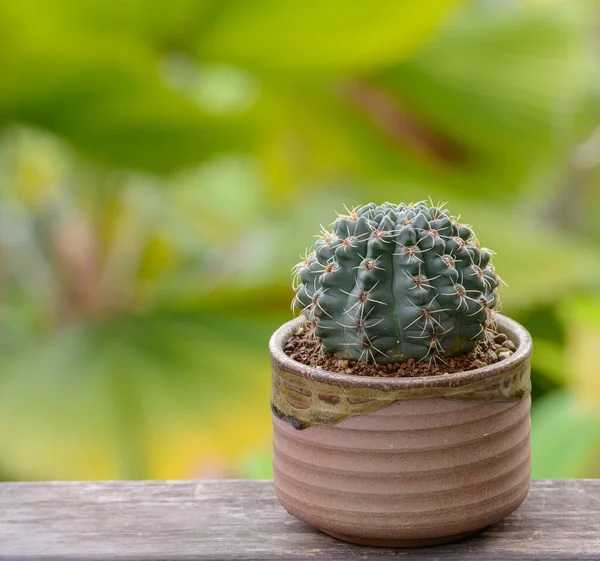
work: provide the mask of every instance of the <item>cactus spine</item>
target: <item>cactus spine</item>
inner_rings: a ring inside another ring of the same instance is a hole
[[[369,204],[336,218],[331,232],[323,230],[312,251],[296,267],[294,305],[302,310],[323,351],[341,358],[378,363],[400,362],[412,358],[418,361],[444,361],[444,357],[470,352],[493,324],[493,309],[496,305],[499,280],[491,263],[492,251],[480,247],[471,229],[461,224],[443,207],[420,202],[415,204]]]

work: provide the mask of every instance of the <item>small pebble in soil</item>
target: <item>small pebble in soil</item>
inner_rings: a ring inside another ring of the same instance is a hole
[[[508,340],[508,336],[502,333],[497,333],[494,337],[494,341],[499,344],[501,344]]]
[[[317,340],[309,337],[309,332],[303,327],[298,327],[284,346],[284,352],[294,360],[321,370],[364,376],[407,377],[442,375],[484,367],[510,357],[516,349],[515,344],[503,333],[487,332],[484,340],[480,341],[473,352],[467,354],[444,358],[444,362],[433,363],[421,362],[410,359],[404,362],[389,363],[384,365],[359,363],[354,360],[340,359],[328,354],[321,353]]]
[[[502,346],[505,348],[513,352],[516,350],[516,346],[512,341],[508,340],[504,342],[503,341]]]
[[[475,369],[484,367],[488,365],[489,364],[485,362],[482,360],[476,359],[472,361],[471,365],[471,369]]]

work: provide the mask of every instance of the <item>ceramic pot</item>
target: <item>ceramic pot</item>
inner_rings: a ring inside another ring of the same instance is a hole
[[[365,377],[325,371],[309,367],[291,359],[283,351],[283,346],[301,320],[293,320],[276,331],[270,342],[273,370],[273,444],[274,480],[277,496],[289,513],[336,538],[362,545],[411,547],[444,543],[466,537],[507,516],[521,504],[527,495],[530,481],[530,360],[532,345],[529,333],[513,320],[499,315],[499,331],[505,333],[517,346],[516,352],[509,358],[480,369],[444,375],[414,378]]]

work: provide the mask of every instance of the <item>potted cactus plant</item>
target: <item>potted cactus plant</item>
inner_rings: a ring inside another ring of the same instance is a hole
[[[521,325],[495,312],[499,279],[492,264],[492,252],[480,246],[470,227],[459,223],[444,207],[422,202],[414,204],[369,204],[337,217],[331,231],[323,231],[313,249],[297,267],[294,304],[303,311],[301,316],[281,326],[271,338],[274,483],[279,500],[290,513],[334,537],[359,544],[379,546],[416,546],[438,544],[463,538],[512,513],[527,496],[530,478],[530,336]]]

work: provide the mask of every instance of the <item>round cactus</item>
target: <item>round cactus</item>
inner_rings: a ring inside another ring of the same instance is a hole
[[[442,207],[421,202],[414,204],[369,204],[336,218],[331,232],[323,230],[312,251],[296,267],[294,305],[302,310],[323,351],[345,359],[378,363],[400,362],[412,358],[418,361],[444,361],[444,357],[470,352],[493,324],[493,309],[496,305],[499,280],[491,263],[492,252],[479,245],[470,227],[461,224]]]

